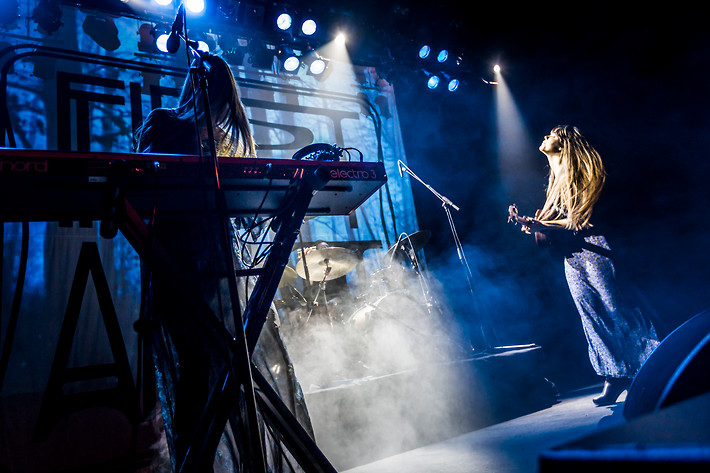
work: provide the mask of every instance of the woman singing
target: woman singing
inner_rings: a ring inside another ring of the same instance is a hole
[[[616,282],[612,252],[605,238],[591,223],[593,209],[598,200],[605,181],[605,171],[600,155],[588,142],[576,127],[560,126],[553,129],[544,139],[539,149],[547,158],[549,166],[549,178],[543,207],[536,211],[535,218],[520,216],[514,204],[509,207],[509,220],[522,224],[522,231],[534,235],[538,243],[548,243],[564,254],[565,275],[572,297],[580,315],[588,344],[589,358],[596,373],[605,379],[602,394],[592,400],[599,406],[614,404],[622,392],[627,388],[645,360],[659,343],[655,329],[638,308],[628,306]]]

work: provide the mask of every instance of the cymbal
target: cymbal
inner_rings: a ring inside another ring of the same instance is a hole
[[[413,247],[415,252],[418,251],[424,247],[431,237],[431,232],[428,230],[420,230],[402,239],[390,247],[387,252],[385,258],[390,259],[396,258],[398,252],[401,257],[401,252],[408,250],[410,246]]]
[[[297,277],[296,271],[290,266],[285,266],[281,277],[278,286],[280,288],[290,285],[296,281]],[[262,268],[265,263],[260,263],[255,266],[255,268]]]
[[[336,247],[329,247],[322,249],[313,251],[305,255],[305,260],[308,271],[309,280],[315,282],[326,281],[339,278],[345,275],[355,268],[359,260],[355,254],[350,250],[346,248]],[[300,259],[296,266],[296,273],[303,278],[307,278],[304,266],[304,260]],[[326,273],[327,268],[330,268],[327,274]]]
[[[293,284],[297,278],[297,274],[295,270],[290,266],[286,266],[283,273],[278,286],[280,288]]]

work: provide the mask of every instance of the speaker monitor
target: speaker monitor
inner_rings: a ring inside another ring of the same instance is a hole
[[[651,354],[637,374],[628,392],[624,406],[623,415],[628,420],[647,413],[653,412],[678,402],[710,391],[710,310],[706,310],[693,317],[681,325],[668,335]]]

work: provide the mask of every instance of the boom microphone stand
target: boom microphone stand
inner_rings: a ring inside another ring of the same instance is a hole
[[[442,207],[446,215],[454,241],[458,258],[465,272],[470,296],[475,310],[479,319],[479,327],[481,334],[483,346],[473,348],[478,348],[487,349],[493,347],[489,341],[483,326],[483,318],[474,289],[472,272],[466,258],[461,241],[459,237],[452,217],[451,208],[457,211],[461,210],[451,200],[438,192],[430,185],[425,182],[420,178],[402,161],[398,159],[398,169],[401,176],[404,171],[423,185],[442,202]]]
[[[179,49],[180,41],[184,41],[189,62],[191,54],[196,61],[189,71],[193,85],[193,95],[200,88],[209,148],[208,156],[205,156],[201,145],[200,125],[198,120],[196,96],[192,98],[195,112],[197,140],[203,170],[214,179],[215,186],[216,216],[219,220],[219,240],[224,250],[231,248],[228,225],[229,221],[225,196],[220,184],[219,170],[206,74],[211,66],[207,60],[209,55],[197,49],[197,42],[188,39],[184,4],[180,4],[167,44],[168,52],[174,53]],[[236,313],[234,319],[237,332],[235,339],[238,351],[234,360],[237,368],[241,374],[240,380],[244,388],[247,427],[250,434],[248,440],[252,471],[266,473],[267,470],[258,419],[250,359],[241,315]],[[180,471],[185,470],[201,469],[200,464],[211,464],[210,459],[201,458],[202,452],[189,452],[183,460]],[[232,310],[239,311],[240,306],[235,271],[228,271],[228,284]],[[231,254],[226,257],[227,269],[233,266]],[[208,437],[217,438],[219,433],[212,432]],[[230,382],[236,382],[233,375]],[[207,452],[213,449],[209,446]],[[238,387],[231,387],[238,391]],[[198,451],[198,445],[194,445]]]

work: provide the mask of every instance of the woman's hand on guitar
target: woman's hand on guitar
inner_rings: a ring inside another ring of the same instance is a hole
[[[521,231],[530,234],[534,230],[538,230],[543,228],[544,226],[541,222],[531,217],[525,216],[520,216],[516,204],[509,205],[508,212],[509,210],[508,222],[519,223],[521,224]]]
[[[509,212],[508,221],[509,223],[513,222],[517,222],[518,212],[517,205],[513,204],[509,206],[508,211]]]

